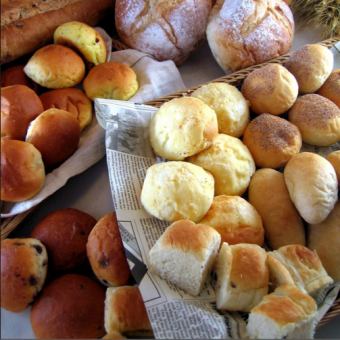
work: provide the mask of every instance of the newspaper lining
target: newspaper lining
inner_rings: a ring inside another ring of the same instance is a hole
[[[113,200],[125,249],[132,274],[141,291],[153,329],[155,337],[160,339],[207,338],[211,339],[232,338],[247,338],[246,325],[247,313],[226,313],[222,314],[215,309],[215,297],[212,277],[207,283],[201,294],[197,297],[193,297],[149,272],[147,270],[149,250],[167,227],[168,223],[150,216],[143,209],[140,202],[140,195],[146,171],[151,165],[162,160],[155,157],[150,146],[148,136],[148,128],[150,119],[157,109],[153,107],[144,105],[112,100],[96,99],[95,106],[98,121],[106,130],[106,143],[107,163]],[[318,312],[314,322],[315,327],[336,299],[340,287],[339,283],[327,288],[316,297],[318,305]],[[330,150],[320,149],[312,151],[324,154]],[[340,149],[339,143],[331,149]]]

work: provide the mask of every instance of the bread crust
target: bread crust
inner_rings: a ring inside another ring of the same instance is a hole
[[[335,69],[330,75],[322,86],[318,91],[317,93],[327,98],[332,101],[340,108],[340,69]]]

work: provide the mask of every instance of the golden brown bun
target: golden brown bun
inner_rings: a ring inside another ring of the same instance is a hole
[[[268,114],[262,114],[251,121],[247,127],[244,134],[243,141],[251,153],[258,167],[278,168],[286,164],[293,155],[299,153],[302,145],[301,135],[297,127],[283,118],[278,117]]]
[[[277,64],[269,64],[253,71],[247,76],[242,85],[242,93],[249,102],[252,110],[253,111],[258,114],[265,113],[269,113],[275,115],[280,115],[287,111],[295,102],[298,95],[298,84],[294,76],[285,68],[281,65]]]
[[[67,274],[56,279],[47,285],[38,299],[33,305],[31,312],[31,322],[34,333],[38,339],[89,338],[96,338],[101,337],[105,334],[104,327],[104,308],[105,290],[100,284],[82,275],[72,274]]]
[[[282,285],[286,284],[295,285],[294,281],[291,275],[286,267],[278,260],[272,255],[269,253],[267,256],[267,264],[269,271],[270,279],[270,283],[272,287],[276,288]]]
[[[84,22],[90,25],[95,25],[108,11],[113,5],[112,0],[56,0],[1,0],[1,63],[7,62],[16,59],[21,56],[32,52],[52,40],[54,31],[59,25],[72,20],[76,20]]]
[[[86,246],[88,259],[89,259],[92,269],[99,280],[106,285],[113,286],[120,286],[126,284],[130,276],[130,270],[127,261],[115,213],[111,213],[106,215],[100,219],[98,221],[90,233],[88,239]]]
[[[75,49],[83,55],[87,61],[96,65],[105,62],[107,54],[105,42],[100,33],[90,26],[82,22],[76,21],[72,21],[63,24],[56,29],[54,33],[54,43],[59,44],[65,45]]]
[[[138,91],[138,83],[136,74],[132,68],[127,65],[111,61],[100,64],[92,68],[84,80],[83,85],[86,94],[90,99],[94,100],[94,98],[101,98],[123,100],[128,100]]]
[[[209,21],[207,28],[207,38],[212,52],[217,62],[225,71],[230,69],[234,71],[242,68],[261,63],[272,58],[280,56],[288,51],[292,42],[294,31],[294,21],[293,16],[288,6],[281,0],[260,1],[250,0],[231,0],[227,1],[221,0],[217,0],[210,14]]]
[[[327,98],[332,101],[340,108],[340,69],[335,69],[330,75],[326,81],[318,91],[318,95],[319,94]]]
[[[1,241],[1,307],[13,312],[19,312],[25,309],[33,300],[42,288],[47,274],[47,253],[43,244],[38,240],[30,238],[25,238],[21,239],[6,239]]]
[[[283,174],[273,169],[261,169],[256,171],[251,180],[248,193],[249,202],[254,206],[262,218],[266,236],[272,249],[276,249],[282,246],[290,244],[305,244],[305,236],[303,223],[298,213],[291,200],[285,183]]]
[[[340,109],[331,101],[326,98],[316,94],[310,94],[299,97],[289,113],[289,120],[299,128],[302,136],[302,140],[306,143],[319,146],[328,146],[337,142],[340,141]]]
[[[40,191],[45,181],[45,171],[44,166],[40,152],[31,144],[26,142],[21,141],[1,139],[1,200],[11,202],[23,201],[32,197]]]
[[[36,84],[35,84],[28,78],[24,72],[24,65],[15,65],[17,66],[12,66],[1,71],[1,87],[5,87],[13,85],[24,85],[33,89],[36,90],[37,86]]]
[[[38,116],[31,124],[27,132],[26,141],[34,145],[41,153],[44,163],[46,167],[53,167],[58,165],[64,161],[75,152],[78,146],[80,135],[80,127],[76,118],[70,113],[66,111],[57,109],[48,109]]]
[[[47,45],[36,51],[25,66],[24,71],[27,76],[35,82],[44,87],[49,88],[62,88],[74,86],[81,82],[85,74],[85,65],[82,59],[71,49],[61,45]]]
[[[340,185],[340,150],[336,150],[338,151],[331,152],[331,153],[327,155],[327,160],[331,163],[335,170],[337,176],[338,182],[339,187]]]
[[[156,154],[169,160],[179,161],[196,154],[203,150],[208,148],[218,133],[218,124],[216,114],[209,106],[199,99],[185,96],[186,97],[176,98],[164,103],[151,119],[149,130],[151,145]]]
[[[237,138],[223,134],[219,134],[213,141],[213,143],[211,147],[192,157],[188,158],[188,161],[202,167],[213,175],[215,180],[215,195],[242,195],[246,190],[249,184],[251,177],[255,171],[255,163],[247,147]]]
[[[200,222],[201,223],[211,226],[219,232],[221,236],[222,242],[227,242],[228,244],[247,243],[262,245],[264,240],[264,231],[261,218],[255,208],[244,199],[238,196],[231,196],[221,195],[215,197],[211,206],[207,213]]]
[[[124,286],[115,288],[112,287],[107,289],[105,303],[105,329],[107,333],[122,332],[120,333],[144,330],[151,330],[151,326],[148,317],[146,309],[140,292],[138,288],[139,287]]]
[[[119,36],[122,41],[130,47],[152,55],[159,60],[166,60],[170,59],[179,64],[183,62],[205,37],[205,31],[211,6],[211,0],[192,1],[188,0],[177,0],[173,1],[163,0],[158,1],[142,0],[116,0],[115,5],[115,25]]]
[[[334,60],[332,52],[326,47],[316,44],[309,44],[297,51],[293,52],[285,64],[285,66],[296,78],[299,85],[299,91],[302,93],[312,93],[317,91],[324,83],[331,73],[333,68]]]
[[[72,269],[84,262],[86,258],[86,245],[89,234],[96,222],[96,220],[91,216],[77,209],[68,208],[54,211],[41,220],[34,228],[31,234],[33,237],[41,241],[46,246],[49,256],[49,267],[56,271],[60,271]]]
[[[82,90],[75,88],[69,88],[65,89],[58,89],[46,92],[40,96],[41,101],[45,111],[51,108],[55,108],[67,111],[73,114],[77,119],[80,125],[81,130],[82,130],[91,123],[92,117],[92,104],[89,98],[85,94]]]
[[[308,232],[309,230],[308,239],[308,247],[316,251],[321,260],[323,265],[330,276],[336,281],[340,281],[340,211],[340,202],[338,201],[326,220],[318,224],[313,225],[309,225]]]
[[[15,139],[24,140],[26,135],[29,124],[33,120],[44,110],[42,104],[36,93],[28,87],[24,85],[13,85],[7,87],[1,88],[1,137],[5,137],[11,139]]]
[[[122,334],[116,331],[114,331],[110,333],[105,335],[102,339],[109,340],[119,340],[126,339]]]

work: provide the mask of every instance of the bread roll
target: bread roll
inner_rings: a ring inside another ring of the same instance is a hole
[[[340,150],[336,150],[338,151],[334,151],[327,155],[327,160],[331,163],[335,170],[337,176],[338,184],[339,186],[340,184]]]
[[[216,114],[209,106],[199,99],[188,97],[174,98],[168,102],[164,103],[151,119],[150,126],[150,142],[156,154],[170,160],[183,160],[187,157],[194,155],[210,146],[213,140],[218,135],[218,124]]]
[[[47,285],[38,299],[33,305],[31,312],[31,322],[33,331],[36,337],[41,339],[90,338],[96,338],[101,337],[105,334],[104,327],[104,308],[105,290],[100,284],[82,275],[74,274],[66,274],[54,280]]]
[[[37,194],[41,189],[45,181],[45,171],[44,166],[40,152],[31,144],[21,141],[2,139],[1,140],[1,200],[11,202],[17,202],[26,200]]]
[[[336,281],[340,281],[340,202],[338,201],[332,211],[329,215],[326,220],[318,224],[310,225],[308,229],[308,247],[316,251],[321,260],[323,265],[330,276]]]
[[[99,280],[106,285],[113,286],[120,286],[126,284],[130,276],[130,271],[126,257],[122,241],[116,216],[113,212],[102,217],[97,223],[91,231],[89,235],[86,247],[87,251],[87,255],[93,271]]]
[[[39,222],[34,228],[31,234],[31,236],[43,242],[47,249],[49,256],[49,268],[55,271],[61,271],[73,269],[84,262],[86,258],[86,244],[89,234],[96,222],[94,218],[86,213],[76,209],[70,208],[56,210],[50,213]]]
[[[210,83],[200,87],[191,94],[192,96],[202,100],[204,102],[214,110],[217,116],[218,124],[218,129],[220,133],[224,133],[236,137],[240,137],[243,133],[249,121],[249,110],[247,102],[241,93],[237,88],[226,83]]]
[[[41,101],[34,91],[28,87],[23,85],[14,85],[2,88],[1,89],[1,138],[3,137],[11,139],[24,140],[26,135],[27,130],[30,123],[33,120],[43,111],[43,107]]]
[[[260,245],[263,245],[264,239],[264,231],[261,218],[255,208],[244,199],[238,196],[231,196],[221,195],[215,197],[211,206],[207,213],[200,222],[200,223],[208,225],[214,228],[220,233],[222,242],[227,242],[228,244],[247,243],[252,243]]]
[[[84,80],[83,85],[86,94],[90,99],[94,100],[94,98],[101,98],[123,100],[127,100],[134,96],[138,89],[138,83],[136,74],[132,68],[125,64],[121,64],[113,61],[110,61],[96,66],[92,68]]]
[[[79,123],[81,130],[82,130],[91,123],[92,119],[92,104],[89,98],[85,94],[82,90],[75,88],[69,88],[65,89],[59,89],[53,90],[43,93],[40,97],[42,103],[45,111],[51,108],[55,108],[67,111],[71,113],[75,116]]]
[[[152,165],[147,171],[144,181],[141,194],[141,202],[146,211],[150,214],[162,220],[171,222],[182,219],[189,219],[195,222],[199,221],[203,217],[210,207],[213,200],[214,192],[214,180],[212,175],[200,167],[186,162],[167,162]]]
[[[316,94],[310,94],[299,97],[289,113],[289,120],[298,127],[301,133],[303,141],[306,143],[319,146],[328,146],[337,142],[340,141],[340,109],[331,101],[326,98]]]
[[[298,289],[293,285],[284,285],[277,288],[273,293],[266,295],[260,303],[256,307],[252,309],[248,319],[247,332],[251,338],[260,339],[273,339],[290,338],[294,339],[305,338],[313,338],[314,334],[314,320],[317,310],[316,302],[309,296]]]
[[[213,145],[199,154],[188,159],[191,162],[202,167],[213,175],[215,180],[215,195],[242,195],[246,190],[249,184],[251,177],[255,171],[255,163],[247,147],[237,138],[223,134],[219,134],[213,141]]]
[[[269,278],[268,269],[266,263],[266,251],[257,245],[245,244],[230,245],[223,243],[219,252],[216,265],[217,280],[216,287],[216,304],[218,309],[233,311],[241,311],[248,312],[261,301],[262,297],[266,295],[268,291]]]
[[[317,91],[324,83],[331,73],[333,68],[334,60],[332,52],[326,47],[316,44],[310,44],[292,53],[287,61],[284,65],[297,79],[300,93],[312,93]]]
[[[80,127],[76,118],[70,113],[66,111],[52,108],[45,111],[41,114],[31,123],[26,136],[26,141],[34,145],[41,153],[44,163],[46,167],[55,167],[64,161],[74,153],[78,146],[80,135]]]
[[[290,244],[298,244],[305,245],[305,236],[303,222],[291,200],[285,183],[283,174],[273,169],[262,169],[255,172],[251,180],[248,193],[249,202],[254,206],[262,218],[266,237],[271,248],[276,249],[282,246]]]
[[[242,85],[242,93],[249,102],[252,110],[253,111],[258,114],[265,113],[276,115],[282,114],[292,107],[298,95],[298,84],[294,76],[285,68],[279,64],[269,64],[253,71],[247,76]]]
[[[105,335],[102,339],[109,340],[119,340],[126,339],[126,337],[125,337],[120,333],[116,331],[113,332]]]
[[[182,63],[204,38],[208,18],[211,7],[211,0],[205,0],[195,1],[185,0],[168,1],[166,0],[155,1],[145,0],[116,0],[115,5],[115,24],[119,37],[123,42],[132,48],[150,54],[159,60],[166,60],[171,59],[177,64]]]
[[[85,74],[85,65],[82,59],[71,49],[61,45],[47,45],[36,51],[25,66],[24,71],[27,76],[35,82],[44,87],[51,88],[62,88],[74,86],[81,82]]]
[[[218,232],[211,227],[201,224],[196,224],[188,220],[179,220],[169,226],[151,249],[149,253],[149,269],[182,290],[191,295],[196,296],[200,293],[206,280],[212,269],[220,244],[221,238]]]
[[[285,119],[268,114],[262,114],[251,121],[247,127],[244,134],[243,142],[247,146],[253,157],[257,166],[259,167],[278,168],[286,164],[289,159],[300,151],[302,144],[301,134],[296,126],[286,120]]]
[[[144,302],[138,287],[125,286],[115,288],[111,287],[106,290],[105,309],[105,329],[107,333],[111,334],[115,332],[120,332],[147,331],[151,330],[151,326],[148,317]]]
[[[42,288],[47,274],[47,253],[43,244],[39,240],[29,238],[6,239],[1,241],[1,307],[12,312],[21,312],[30,304]]]
[[[53,0],[3,0],[1,3],[1,63],[7,62],[34,51],[45,44],[52,39],[54,30],[60,25],[71,20],[76,20],[84,22],[90,25],[95,25],[113,5],[112,0],[61,0],[57,1]]]
[[[68,46],[75,49],[82,54],[87,61],[96,65],[103,63],[106,61],[107,54],[105,42],[100,33],[90,26],[82,22],[76,21],[71,21],[61,25],[55,30],[54,35],[54,43]]]
[[[318,94],[323,96],[327,98],[332,101],[340,108],[340,69],[335,69],[330,75],[327,79],[326,81],[318,91]]]
[[[207,39],[212,52],[217,62],[225,71],[229,70],[233,71],[263,62],[286,53],[289,49],[293,40],[294,28],[294,23],[293,16],[288,6],[281,0],[258,1],[252,0],[217,0],[210,14],[209,21],[207,28]]]
[[[316,252],[309,249],[301,245],[287,245],[269,253],[271,255],[287,268],[296,286],[309,294],[315,294],[320,290],[333,282],[332,278],[326,272]]]
[[[321,222],[326,219],[330,212],[333,208],[337,200],[338,190],[338,184],[335,171],[330,162],[318,155],[313,153],[303,152],[292,157],[284,169],[284,178],[291,199],[300,214],[305,221],[311,224],[316,224]]]
[[[5,87],[13,85],[24,85],[33,89],[36,90],[37,86],[37,85],[32,82],[26,75],[23,70],[24,69],[24,65],[15,65],[17,66],[12,66],[2,70],[1,77],[1,87]]]
[[[269,271],[270,282],[271,288],[276,288],[283,285],[287,284],[291,285],[295,285],[295,283],[289,271],[283,263],[276,259],[273,255],[269,253],[267,256],[267,264]]]

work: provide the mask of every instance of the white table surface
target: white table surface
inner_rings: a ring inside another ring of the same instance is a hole
[[[42,203],[17,229],[10,237],[21,236],[28,235],[35,224],[47,214],[57,209],[71,207],[82,210],[92,215],[97,219],[114,209],[110,192],[108,176],[105,158],[83,173],[69,180],[65,186]],[[223,71],[217,64],[213,58],[207,44],[205,42],[179,69],[185,84],[189,88],[209,81],[224,75]],[[19,314],[14,314],[1,309],[1,338],[32,338],[33,334],[31,329],[29,323],[29,310]],[[310,27],[297,27],[294,41],[292,49],[294,50],[307,43],[317,42],[323,40],[318,30]],[[318,329],[316,333],[316,338],[340,338],[340,316],[339,316],[323,327]],[[19,330],[22,328],[15,325],[26,324],[26,329],[30,329],[24,333]],[[340,57],[338,53],[335,60],[337,68],[340,68]],[[13,314],[11,319],[15,318],[13,323],[10,324],[7,322],[9,314]]]

